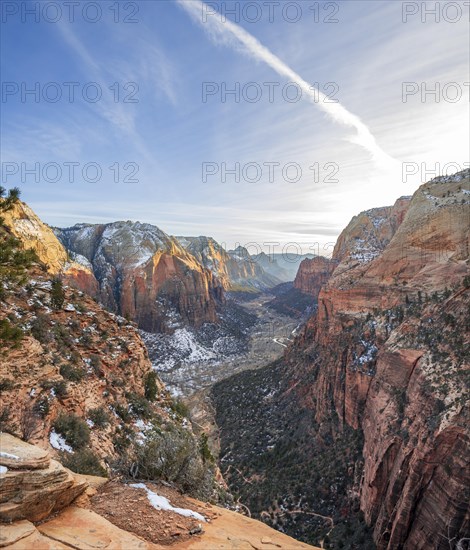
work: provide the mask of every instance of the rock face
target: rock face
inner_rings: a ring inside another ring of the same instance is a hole
[[[0,465],[7,467],[7,471],[0,475],[0,521],[7,522],[26,519],[32,521],[39,521],[47,517],[51,514],[67,506],[80,494],[86,489],[86,483],[76,481],[73,475],[56,461],[52,460],[47,453],[8,434],[0,434]]]
[[[148,332],[169,332],[186,323],[197,327],[206,322],[217,322],[217,307],[223,300],[223,288],[219,280],[191,254],[174,239],[155,226],[128,221],[101,225],[80,224],[67,229],[55,229],[56,234],[66,248],[79,258],[84,258],[90,264],[99,283],[99,296],[101,301],[109,310],[135,320],[142,329]]]
[[[143,417],[156,415],[176,426],[169,411],[171,398],[159,379],[155,377],[155,394],[152,402],[147,403],[144,397],[147,380],[153,373],[148,353],[135,324],[108,312],[86,295],[66,286],[64,305],[58,309],[51,309],[51,283],[41,273],[32,273],[28,291],[10,292],[1,304],[1,318],[8,316],[15,319],[16,326],[25,332],[20,346],[3,348],[0,357],[1,402],[0,409],[2,427],[54,452],[71,446],[70,440],[64,445],[53,433],[53,426],[61,414],[74,415],[88,424],[81,428],[90,435],[87,447],[101,459],[113,459],[121,454],[123,446],[136,437],[141,437]],[[101,422],[93,422],[94,414],[101,415]]]
[[[311,296],[316,300],[321,288],[328,280],[334,269],[335,263],[326,258],[320,256],[312,259],[304,259],[300,265],[294,283],[294,287],[302,292]]]
[[[18,238],[26,249],[33,249],[46,268],[49,274],[63,278],[70,284],[92,296],[97,296],[98,284],[89,265],[83,262],[70,261],[68,253],[48,226],[43,223],[27,204],[17,201],[10,210],[3,214],[4,222],[14,236]]]
[[[326,425],[333,409],[342,426],[347,425],[364,432],[364,476],[360,489],[360,502],[367,521],[374,526],[374,537],[379,549],[448,548],[446,537],[463,537],[468,530],[467,500],[469,443],[468,412],[464,406],[463,377],[468,365],[468,341],[463,334],[455,335],[456,326],[468,329],[469,290],[463,277],[468,276],[470,217],[469,170],[448,178],[437,178],[421,186],[412,197],[399,199],[393,207],[376,209],[357,215],[339,237],[333,256],[337,266],[319,295],[318,313],[312,318],[287,355],[288,362],[306,364],[315,374],[315,381],[308,392],[315,403],[315,421]],[[307,361],[305,353],[316,359]]]

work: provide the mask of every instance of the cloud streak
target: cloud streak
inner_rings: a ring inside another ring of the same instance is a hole
[[[377,143],[375,138],[367,127],[358,116],[350,112],[339,103],[328,102],[328,97],[323,93],[305,80],[278,57],[253,36],[238,25],[227,19],[223,22],[221,18],[210,14],[209,7],[203,1],[187,0],[177,0],[178,4],[188,13],[193,20],[201,25],[213,40],[221,42],[237,49],[241,49],[245,53],[269,66],[279,75],[289,81],[295,82],[300,88],[305,96],[337,123],[356,130],[356,134],[347,138],[352,142],[362,147],[372,155],[373,159],[378,165],[392,166],[399,162],[386,153]],[[208,15],[205,22],[202,18],[203,8]]]

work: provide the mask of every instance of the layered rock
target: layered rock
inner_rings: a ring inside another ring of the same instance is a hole
[[[155,226],[130,221],[99,225],[80,224],[66,229],[55,229],[56,234],[64,245],[72,254],[89,262],[99,283],[99,297],[103,304],[112,311],[135,320],[142,329],[148,332],[165,332],[188,323],[197,327],[206,322],[217,322],[217,307],[223,300],[223,288],[219,280],[191,254],[174,239]]]
[[[40,273],[32,273],[28,290],[10,291],[3,299],[0,318],[10,317],[24,334],[20,346],[3,346],[0,358],[1,403],[0,412],[2,427],[55,453],[61,450],[72,458],[73,445],[52,428],[61,415],[74,415],[86,424],[80,429],[88,433],[89,441],[86,446],[100,459],[103,467],[122,453],[122,445],[129,446],[134,439],[141,437],[144,423],[140,415],[151,418],[156,415],[164,422],[177,426],[182,421],[173,420],[170,408],[172,400],[160,380],[154,376],[148,353],[135,324],[106,311],[92,299],[70,287],[64,287],[65,299],[61,308],[51,309],[51,282]],[[149,379],[154,380],[153,401],[148,402],[144,398]],[[94,413],[100,415],[101,423],[93,423]],[[146,409],[140,412],[139,404]]]
[[[67,506],[79,495],[84,491],[87,485],[83,482],[77,481],[70,471],[66,470],[61,464],[51,459],[47,453],[8,434],[0,434],[0,465],[7,469],[0,476],[0,522],[7,522],[26,519],[30,521],[40,521],[57,511]]]
[[[258,262],[256,257],[251,257],[246,249],[240,246],[236,249],[227,251],[213,239],[209,237],[183,237],[179,236],[177,241],[187,250],[203,265],[208,269],[222,282],[224,289],[233,291],[254,289],[263,290],[274,286],[282,281],[271,274]]]
[[[41,548],[48,549],[75,548],[79,549],[106,548],[121,550],[161,550],[169,547],[177,549],[198,549],[217,548],[221,549],[275,547],[296,550],[306,550],[314,548],[275,531],[261,523],[236,513],[185,497],[171,487],[139,484],[135,486],[91,476],[76,476],[48,457],[47,453],[8,435],[0,434],[1,461],[14,458],[19,468],[0,473],[0,546],[9,549]],[[179,507],[175,508],[169,503],[176,503]],[[170,506],[161,505],[165,500]],[[36,526],[31,522],[40,522]]]

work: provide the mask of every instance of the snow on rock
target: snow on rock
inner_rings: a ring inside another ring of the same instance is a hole
[[[65,440],[61,435],[56,433],[54,429],[50,432],[50,436],[49,440],[52,447],[57,450],[61,451],[65,451],[70,453],[74,450],[67,444]]]
[[[0,475],[6,474],[8,472],[8,468],[4,466],[0,466]]]
[[[0,452],[0,458],[7,458],[13,460],[19,460],[20,458],[19,456],[12,454],[4,452]]]
[[[161,496],[147,488],[144,483],[138,483],[136,484],[131,484],[130,486],[137,489],[144,489],[147,493],[149,501],[153,507],[157,510],[162,510],[171,511],[183,516],[188,517],[193,517],[201,521],[206,522],[205,517],[198,513],[188,509],[178,508],[173,507],[167,498]]]

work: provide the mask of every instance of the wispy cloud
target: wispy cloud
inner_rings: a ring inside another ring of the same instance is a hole
[[[203,22],[202,17],[204,2],[192,0],[177,0],[178,4],[190,15],[192,19],[200,24],[213,39],[221,41],[246,53],[255,59],[264,62],[282,77],[297,84],[308,99],[325,112],[332,120],[345,126],[356,129],[356,135],[351,136],[347,139],[367,150],[372,156],[375,162],[381,165],[395,165],[397,161],[388,155],[377,143],[375,138],[367,127],[358,116],[350,112],[339,103],[328,102],[327,96],[306,81],[297,73],[253,36],[238,25],[227,19],[223,22],[221,18],[212,16]]]

